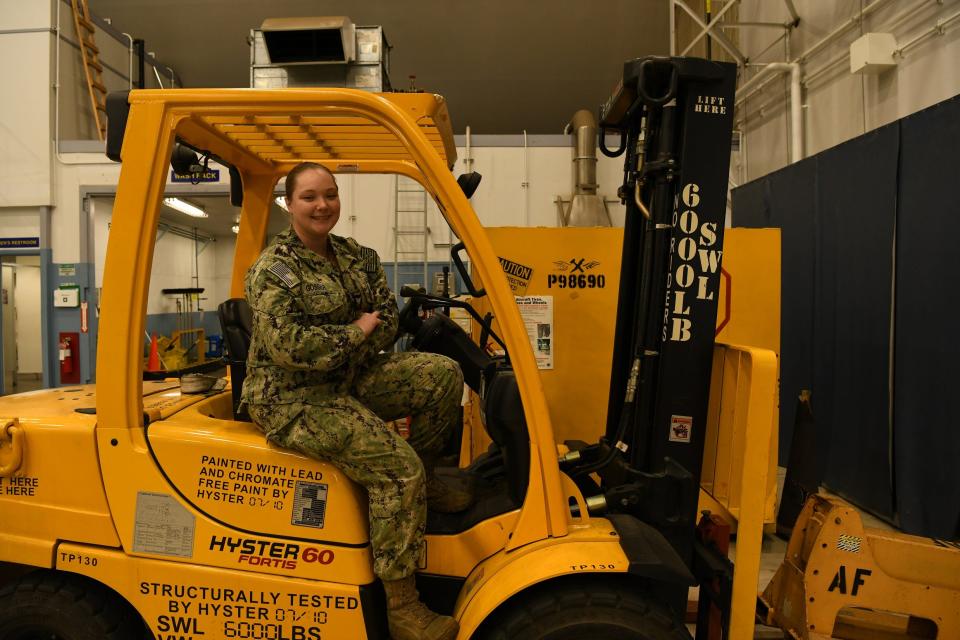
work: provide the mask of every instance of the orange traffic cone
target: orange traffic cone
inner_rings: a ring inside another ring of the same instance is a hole
[[[147,371],[154,372],[161,371],[161,365],[158,350],[158,343],[156,334],[154,332],[151,336],[150,348],[147,366]]]

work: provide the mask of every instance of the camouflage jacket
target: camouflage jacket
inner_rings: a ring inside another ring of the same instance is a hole
[[[246,404],[284,404],[298,402],[321,404],[332,397],[347,394],[356,373],[376,354],[392,345],[397,329],[398,309],[376,252],[360,245],[356,241],[331,234],[329,238],[336,256],[336,265],[306,247],[289,227],[263,251],[246,276],[245,295],[252,312],[252,335],[247,362],[247,373],[242,392],[242,402]],[[362,312],[380,311],[381,324],[367,339],[358,326],[352,324]]]

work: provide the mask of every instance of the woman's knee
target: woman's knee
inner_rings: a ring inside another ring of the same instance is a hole
[[[368,475],[361,483],[367,487],[370,500],[371,513],[378,517],[391,517],[402,509],[409,509],[425,496],[425,473],[422,461],[411,447],[406,446],[396,451],[389,468],[384,468]]]
[[[432,356],[430,365],[433,377],[437,382],[439,386],[446,390],[455,390],[458,394],[462,392],[463,382],[463,375],[459,364],[455,361],[445,356],[437,354],[429,354]]]

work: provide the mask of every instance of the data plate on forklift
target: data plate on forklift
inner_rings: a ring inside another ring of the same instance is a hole
[[[328,485],[324,484],[301,481],[297,481],[295,487],[293,513],[291,521],[292,525],[318,528],[323,528],[327,501]]]
[[[138,492],[133,541],[133,552],[189,558],[193,556],[193,546],[195,526],[195,517],[175,499],[167,494],[144,492]]]

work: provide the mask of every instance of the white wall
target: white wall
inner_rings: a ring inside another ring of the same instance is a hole
[[[938,20],[954,15],[960,8],[960,1],[895,0],[889,2],[844,33],[836,42],[802,61],[804,83],[803,100],[805,158],[960,93],[960,20],[955,21],[940,35],[929,37],[904,54],[896,68],[879,75],[850,74],[848,46],[864,32],[891,32],[901,44],[934,27]],[[768,84],[766,89],[748,100],[737,112],[738,127],[744,131],[746,140],[746,165],[738,178],[744,181],[760,177],[789,163],[789,110],[787,77],[783,76]],[[872,4],[864,0],[794,0],[802,22],[791,33],[789,54],[781,43],[762,56],[756,57],[778,34],[770,29],[740,29],[741,48],[753,63],[793,60],[835,29],[857,16],[862,6]],[[784,22],[788,17],[783,3],[766,0],[743,0],[740,6],[740,21]],[[749,77],[757,70],[751,69],[745,76]]]
[[[48,28],[52,23],[52,0],[0,0],[0,30],[8,32],[0,35],[0,81],[4,87],[0,104],[0,207],[49,205],[51,201],[51,146],[50,142],[51,120],[51,44],[54,37],[47,31],[16,33],[9,32]]]
[[[41,211],[37,208],[19,207],[0,207],[0,237],[40,237],[40,215]]]
[[[484,176],[472,203],[482,225],[489,226],[557,226],[558,218],[554,200],[558,194],[569,200],[573,187],[571,174],[572,152],[569,147],[531,147],[528,152],[528,188],[523,187],[523,147],[473,147],[472,152],[474,160],[473,168]],[[391,175],[359,175],[343,174],[338,176],[341,198],[341,218],[334,232],[356,239],[360,244],[376,249],[385,263],[394,260],[394,205],[396,197],[395,177]],[[214,249],[214,269],[209,301],[218,303],[228,298],[235,242],[233,235],[218,237]],[[445,262],[449,256],[448,227],[432,199],[428,197],[428,260]],[[622,179],[622,158],[611,159],[600,157],[598,167],[600,193],[612,199]],[[623,226],[624,207],[614,201],[607,205],[615,225]],[[99,247],[107,241],[105,235],[97,240],[97,272],[98,284],[102,278],[103,250]],[[103,199],[97,198],[97,233],[105,234],[106,226],[100,219]],[[459,149],[454,173],[465,172],[464,149]],[[525,224],[524,206],[530,223]],[[414,260],[409,255],[401,260]]]
[[[569,200],[573,187],[571,168],[572,152],[570,147],[530,147],[527,152],[527,179],[528,187],[524,188],[524,151],[522,147],[472,147],[473,169],[484,177],[471,202],[483,226],[559,226],[555,199],[558,195]],[[383,261],[392,261],[394,256],[394,205],[396,196],[394,176],[342,175],[337,178],[341,193],[341,218],[335,233],[354,237],[359,243],[377,250]],[[428,240],[428,258],[432,261],[445,261],[449,255],[447,226],[434,202],[428,198],[428,224],[431,234]],[[599,193],[612,199],[622,180],[622,157],[613,159],[600,156],[598,163]],[[623,226],[624,207],[617,202],[607,205],[615,225]],[[464,157],[465,149],[460,148],[454,174],[466,171]],[[401,248],[413,249],[401,239]]]
[[[31,373],[42,374],[41,292],[40,256],[17,256],[15,297],[16,313],[16,328],[18,363],[19,374]]]
[[[230,288],[232,273],[232,268],[235,245],[235,236],[219,236],[207,251],[211,251],[214,258],[213,271],[210,278],[211,288],[204,294],[209,298],[204,307],[214,311],[218,305],[230,297]]]
[[[103,154],[63,154],[64,162],[56,162],[54,175],[56,180],[54,191],[56,205],[51,212],[51,234],[52,262],[57,263],[76,263],[81,261],[81,187],[93,188],[101,186],[112,190],[118,182],[120,165],[111,161]],[[98,261],[102,266],[102,255],[98,255]]]
[[[206,311],[215,310],[217,304],[226,298],[229,287],[229,271],[225,278],[217,266],[219,255],[222,259],[223,250],[219,249],[220,244],[231,245],[228,250],[232,262],[232,242],[215,239],[204,247],[203,239],[196,243],[192,238],[182,237],[161,229],[154,249],[147,314],[175,313],[178,296],[164,295],[161,289],[199,287],[206,289],[201,297],[209,299],[199,304]],[[113,202],[111,198],[93,198],[94,222],[96,288],[102,287],[103,273],[110,223],[113,211]],[[198,309],[194,301],[194,311]],[[194,275],[200,276],[195,281]]]

